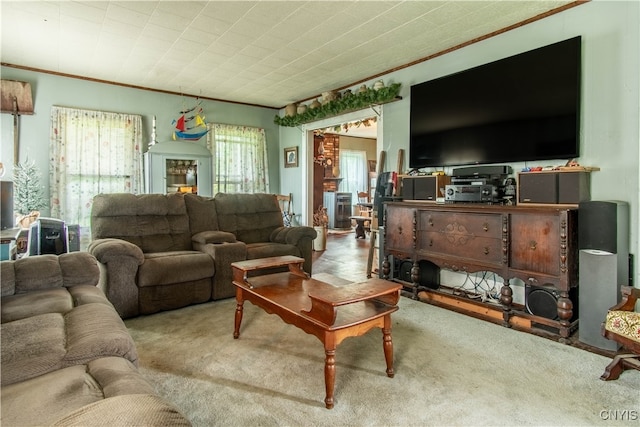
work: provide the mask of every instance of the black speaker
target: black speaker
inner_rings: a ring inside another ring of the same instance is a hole
[[[525,304],[527,312],[534,315],[554,320],[559,320],[557,309],[557,302],[560,297],[560,292],[555,288],[551,286],[538,286],[526,285],[525,290]],[[571,288],[569,291],[569,298],[572,302],[573,307],[572,309],[573,313],[571,321],[578,319],[579,309],[579,305],[577,299],[577,288]]]
[[[437,176],[426,176],[424,177],[416,178],[414,185],[414,200],[426,200],[435,201],[438,193],[437,184]]]
[[[421,286],[433,289],[437,289],[440,284],[440,274],[439,267],[430,261],[424,260],[418,262],[419,274],[418,284]],[[411,270],[413,266],[413,260],[396,260],[396,272],[395,277],[405,282],[412,283],[411,274]]]
[[[591,199],[590,188],[590,173],[586,172],[566,172],[557,174],[558,198],[558,203],[563,204],[577,204],[584,201],[588,201]]]
[[[426,176],[403,177],[402,182],[402,197],[406,200],[420,200],[435,201],[439,197],[444,197],[444,189],[447,184],[450,184],[451,180],[450,176],[440,175],[428,175]]]
[[[550,173],[524,173],[518,175],[518,203],[529,203],[556,204],[558,201],[558,196],[557,179],[556,174]]]
[[[581,202],[590,200],[590,172],[576,171],[574,172],[538,172],[522,173],[518,175],[519,183],[519,203],[565,204],[577,204]]]
[[[452,170],[452,175],[457,177],[462,176],[499,176],[511,174],[512,170],[511,166],[503,165],[484,165],[482,166],[472,166],[460,168],[456,168]]]
[[[608,309],[620,301],[620,285],[629,285],[630,270],[629,265],[629,206],[626,202],[616,201],[587,201],[579,204],[578,217],[579,277],[580,296],[579,301],[581,314],[579,332],[579,340],[589,345],[608,350],[617,350],[617,344],[601,336],[600,325],[606,316]]]
[[[627,202],[613,201],[587,201],[579,204],[578,219],[579,228],[578,239],[578,245],[579,249],[592,249],[604,251],[616,254],[621,250],[628,249],[628,220],[629,208]]]
[[[414,187],[415,179],[413,178],[404,177],[401,182],[402,187],[401,192],[401,194],[404,200],[413,200],[414,198]]]

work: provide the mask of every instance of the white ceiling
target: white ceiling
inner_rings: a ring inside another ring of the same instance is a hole
[[[280,108],[291,102],[310,99],[327,90],[343,88],[503,29],[567,4],[574,0],[491,1],[94,1],[1,1],[1,63],[195,96]]]

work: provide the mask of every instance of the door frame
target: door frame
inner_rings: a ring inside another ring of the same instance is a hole
[[[369,118],[373,115],[377,116],[377,125],[376,152],[378,155],[384,146],[383,141],[383,105],[373,106],[346,114],[304,124],[301,127],[302,132],[301,145],[302,149],[299,157],[301,161],[302,171],[302,209],[301,216],[303,223],[313,225],[313,169],[314,143],[313,130],[322,129]]]

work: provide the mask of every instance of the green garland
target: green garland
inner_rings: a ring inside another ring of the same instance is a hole
[[[316,108],[312,108],[308,107],[305,113],[282,117],[277,114],[274,119],[274,123],[281,126],[294,127],[304,123],[315,121],[334,116],[344,113],[359,110],[377,104],[381,104],[389,102],[397,98],[400,91],[401,83],[395,83],[390,85],[376,90],[368,88],[364,91],[355,93],[329,102]]]

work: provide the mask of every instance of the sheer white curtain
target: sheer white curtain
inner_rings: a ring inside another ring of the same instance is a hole
[[[89,237],[90,216],[93,197],[97,194],[117,192],[140,193],[142,189],[142,120],[140,115],[115,113],[53,106],[51,110],[50,147],[50,178],[51,212],[52,217],[63,219],[68,224],[80,224],[82,237]]]
[[[213,193],[269,193],[269,185],[266,138],[264,129],[254,127],[220,124],[209,124],[210,131],[207,136],[207,144],[213,156],[214,172]]]
[[[366,153],[365,151],[356,150],[340,149],[339,154],[339,162],[340,174],[343,179],[339,186],[339,191],[352,193],[352,200],[355,204],[357,200],[357,192],[367,191],[368,169]]]

